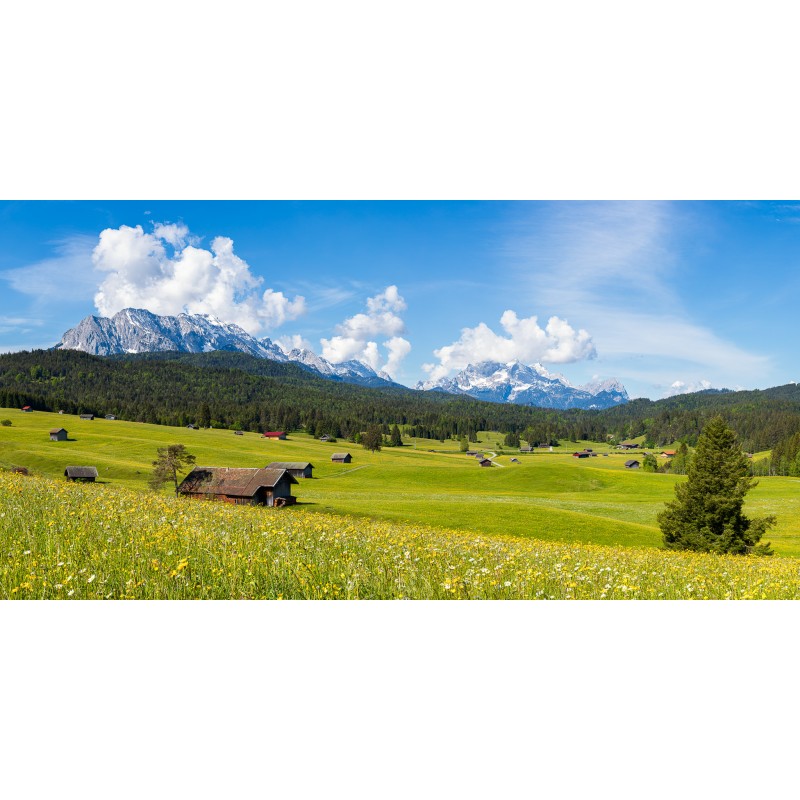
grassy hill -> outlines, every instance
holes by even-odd
[[[623,465],[628,456],[594,444],[599,457],[579,460],[571,457],[572,446],[528,455],[498,455],[492,468],[480,468],[475,459],[459,453],[457,442],[406,438],[407,446],[371,453],[348,442],[324,443],[304,434],[291,434],[287,441],[266,440],[251,432],[238,436],[227,430],[198,430],[101,419],[83,421],[74,415],[0,409],[0,419],[11,419],[11,427],[0,427],[0,467],[24,466],[41,475],[61,480],[66,465],[95,465],[104,484],[145,491],[157,447],[182,442],[202,466],[262,467],[271,461],[303,460],[315,464],[314,479],[300,481],[294,491],[300,503],[280,514],[304,519],[310,514],[335,514],[396,522],[404,522],[483,535],[640,548],[661,546],[656,514],[672,496],[677,476],[628,471]],[[800,556],[800,480],[790,478],[764,478],[748,498],[747,509],[753,513],[775,513],[779,526],[768,535],[778,555]],[[474,447],[482,452],[499,452],[502,437],[495,433],[481,433]],[[63,426],[70,432],[68,442],[49,442],[48,429]],[[355,456],[351,465],[332,464],[331,453],[348,449]]]

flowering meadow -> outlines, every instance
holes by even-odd
[[[651,548],[627,548],[545,542],[530,538],[486,536],[406,524],[380,522],[311,512],[301,506],[290,509],[235,507],[220,503],[185,500],[95,484],[76,485],[50,479],[0,472],[0,597],[19,599],[392,599],[787,599],[800,597],[800,560],[673,553]]]

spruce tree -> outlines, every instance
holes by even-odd
[[[391,431],[390,445],[394,447],[401,446],[403,445],[401,432],[397,424],[395,424]]]
[[[373,452],[380,451],[382,446],[383,438],[382,430],[380,425],[369,425],[367,431],[361,434],[360,442],[365,449],[368,449]]]
[[[685,475],[688,468],[689,460],[688,446],[685,442],[681,442],[670,464],[671,470],[674,474]]]
[[[750,475],[749,464],[738,443],[736,435],[725,423],[721,416],[717,416],[707,424],[699,438],[695,454],[687,470],[687,480],[675,486],[676,499],[668,503],[658,517],[666,549],[695,550],[718,553],[772,555],[770,543],[759,544],[761,537],[776,521],[775,517],[748,518],[742,512],[745,494],[757,484]]]

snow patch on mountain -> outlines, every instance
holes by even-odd
[[[215,316],[208,314],[180,314],[176,316],[160,316],[142,309],[127,308],[110,317],[88,316],[76,326],[65,332],[55,349],[74,349],[101,356],[165,351],[199,353],[217,351],[236,351],[279,362],[294,362],[314,373],[329,379],[369,386],[396,385],[386,373],[377,373],[361,361],[348,361],[336,365],[306,349],[295,349],[287,353],[277,344],[268,338],[257,340],[236,324],[222,322]]]
[[[491,402],[520,404],[540,407],[602,409],[628,402],[627,391],[617,379],[601,380],[597,379],[585,386],[574,386],[562,375],[551,373],[539,363],[529,366],[517,361],[503,363],[492,361],[485,361],[477,364],[471,364],[451,378],[444,378],[434,381],[419,382],[415,388],[428,391],[433,390],[466,395]]]

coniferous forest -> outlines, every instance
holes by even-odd
[[[409,435],[437,439],[454,438],[474,440],[478,430],[496,430],[538,443],[586,439],[595,441],[622,440],[644,436],[644,444],[653,448],[681,440],[694,447],[706,422],[719,413],[735,432],[745,450],[752,452],[779,447],[800,431],[800,387],[792,384],[765,390],[699,392],[656,401],[640,399],[603,411],[540,409],[507,404],[495,404],[439,392],[423,392],[397,387],[375,389],[323,379],[292,363],[280,363],[233,352],[217,351],[203,354],[157,353],[102,357],[71,350],[41,350],[0,355],[0,407],[31,405],[34,409],[72,413],[112,414],[123,419],[169,425],[215,426],[248,430],[303,429],[313,434],[349,438],[377,423],[387,435],[396,423]],[[783,456],[787,462],[795,461],[794,447]]]

